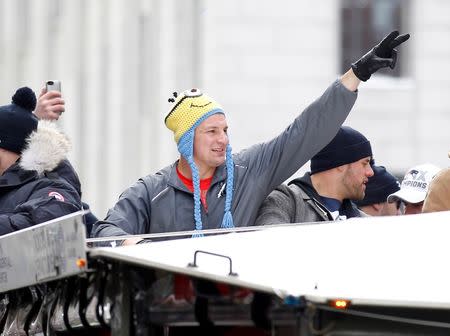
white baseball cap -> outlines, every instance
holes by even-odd
[[[416,204],[424,201],[431,181],[434,177],[441,169],[433,164],[426,163],[412,167],[407,171],[401,184],[401,189],[398,191],[388,196],[387,200],[390,204],[399,200],[409,203]]]

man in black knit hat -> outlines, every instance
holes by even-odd
[[[81,206],[81,200],[75,188],[65,180],[52,173],[62,164],[70,147],[70,143],[66,136],[59,131],[54,123],[47,121],[39,121],[32,113],[36,105],[36,96],[31,89],[25,87],[19,89],[12,98],[12,104],[0,106],[0,236],[9,233],[25,228],[80,210]]]
[[[302,177],[291,181],[286,185],[281,185],[266,198],[259,210],[255,225],[263,225],[306,222],[327,221],[363,216],[362,212],[358,210],[351,200],[362,200],[365,195],[366,184],[373,173],[371,165],[372,153],[370,142],[359,132],[347,126],[342,126],[332,141],[311,159],[311,170]]]

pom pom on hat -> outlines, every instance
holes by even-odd
[[[12,98],[12,104],[18,105],[26,110],[28,110],[32,111],[35,109],[36,105],[37,102],[35,93],[28,87],[23,87],[18,89]]]
[[[37,129],[38,120],[32,112],[36,106],[36,97],[33,91],[27,87],[22,87],[16,91],[12,98],[12,103],[8,105],[0,106],[0,148],[19,154],[20,155],[26,144],[26,140],[31,133]]]

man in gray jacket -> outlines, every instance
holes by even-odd
[[[384,67],[395,67],[396,52],[394,48],[408,39],[409,35],[399,36],[398,32],[393,32],[353,65],[351,69],[335,82],[279,135],[266,143],[258,144],[232,155],[227,134],[228,127],[224,111],[218,103],[197,89],[187,91],[171,100],[174,104],[165,120],[166,126],[173,131],[180,155],[179,160],[153,175],[148,175],[126,190],[104,220],[95,224],[93,236],[100,237],[135,234],[195,230],[200,234],[202,229],[253,225],[260,205],[270,191],[290,176],[333,138],[350,111],[356,99],[356,91],[360,81],[369,79],[371,74]],[[137,238],[126,240],[125,244],[138,242]]]
[[[373,173],[370,163],[372,159],[372,152],[370,142],[359,132],[349,127],[342,126],[333,140],[311,159],[311,172],[305,174],[302,178],[294,179],[287,185],[281,185],[272,192],[263,203],[258,214],[256,225],[268,225],[272,224],[329,221],[354,217],[358,217],[363,215],[350,200],[362,200],[365,195],[366,184]]]

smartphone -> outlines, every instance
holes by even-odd
[[[61,92],[61,82],[58,80],[48,80],[46,83],[46,88],[47,92],[52,91],[56,91]]]

